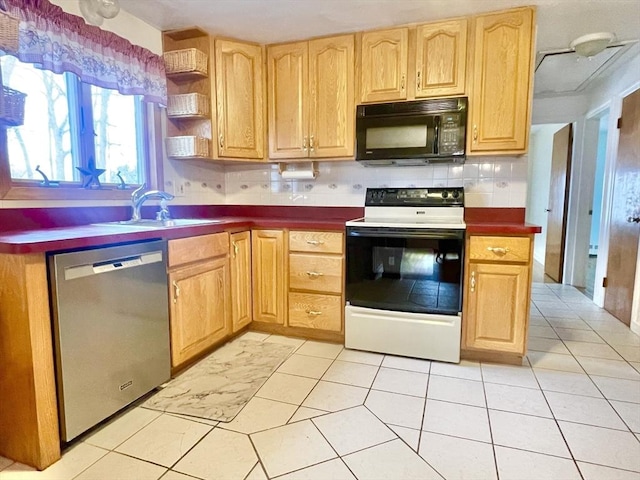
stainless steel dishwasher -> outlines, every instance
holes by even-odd
[[[56,360],[56,375],[62,440],[66,442],[74,438],[170,378],[170,362],[167,279],[166,266],[166,241],[151,241],[49,255],[49,266]]]

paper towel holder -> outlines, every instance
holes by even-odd
[[[278,165],[280,175],[284,178],[295,179],[307,179],[312,180],[316,178],[319,173],[317,163],[318,162],[312,161],[309,169],[291,170],[286,169],[290,163],[280,162]],[[300,175],[296,175],[297,172]]]

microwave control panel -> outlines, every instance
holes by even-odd
[[[454,113],[440,115],[439,152],[441,154],[464,154],[464,132],[465,128],[462,122],[462,114]]]

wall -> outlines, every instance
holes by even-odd
[[[546,247],[546,233],[548,215],[546,211],[549,199],[553,140],[553,135],[566,124],[555,123],[554,124],[534,125],[531,131],[529,152],[528,185],[528,192],[526,206],[526,222],[542,226],[542,232],[535,237],[534,248],[534,259],[538,262],[544,264]]]
[[[162,41],[161,32],[138,18],[121,9],[118,15],[113,19],[105,19],[100,28],[115,33],[124,38],[128,39],[132,43],[144,47],[157,54],[162,54]],[[74,15],[81,16],[78,0],[49,0],[50,2],[59,6],[65,11]]]

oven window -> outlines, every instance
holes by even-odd
[[[388,310],[424,313],[456,314],[461,311],[461,290],[463,255],[463,239],[397,238],[358,236],[347,236],[347,275],[346,296],[351,305]]]

